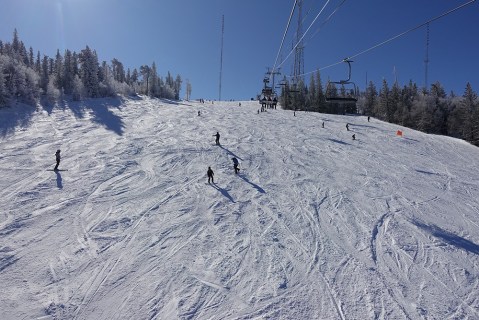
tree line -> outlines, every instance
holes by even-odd
[[[78,53],[67,49],[62,55],[58,49],[55,57],[44,56],[38,51],[35,55],[31,46],[28,51],[15,28],[12,42],[3,43],[0,39],[0,107],[8,104],[13,100],[21,101],[30,104],[34,104],[44,97],[51,103],[57,101],[64,95],[69,95],[76,101],[86,98],[94,98],[137,93],[154,97],[179,100],[182,80],[179,74],[174,78],[169,71],[164,78],[158,75],[156,64],[141,66],[132,70],[128,67],[125,72],[125,67],[116,57],[109,63],[103,61],[100,65],[97,53],[88,46]],[[191,94],[191,84],[187,81],[187,88]]]
[[[473,89],[470,83],[466,83],[464,93],[458,97],[452,90],[448,95],[442,85],[437,81],[428,88],[419,88],[411,79],[407,85],[401,86],[396,82],[391,85],[384,79],[379,90],[371,80],[366,89],[356,96],[351,87],[339,86],[331,83],[323,86],[319,71],[310,76],[309,85],[305,85],[304,81],[300,80],[293,84],[284,79],[282,83],[282,88],[279,100],[283,108],[335,114],[357,113],[377,118],[384,121],[397,124],[427,133],[445,135],[465,140],[479,147],[479,104],[478,95]],[[354,95],[358,99],[357,103],[335,103],[327,102],[327,97],[349,97]]]

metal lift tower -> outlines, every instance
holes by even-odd
[[[294,65],[293,72],[293,82],[298,83],[304,73],[304,47],[302,41],[303,34],[302,21],[302,14],[303,0],[297,0],[298,17],[298,21],[296,37],[296,44]]]
[[[428,72],[429,54],[429,22],[427,25],[426,44],[426,51],[424,63],[425,63],[425,90],[428,90]]]

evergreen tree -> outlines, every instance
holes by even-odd
[[[112,66],[113,78],[118,82],[125,82],[126,79],[125,72],[123,65],[120,61],[115,58],[112,61]]]
[[[464,139],[473,143],[479,143],[479,113],[477,103],[477,94],[472,88],[469,82],[466,85],[465,91],[463,95],[463,99],[461,107],[464,111],[463,112],[465,115],[465,119],[463,127],[463,137]]]
[[[34,68],[37,73],[38,74],[40,75],[42,70],[41,63],[41,58],[39,50],[37,53],[36,63],[35,61],[35,66]]]
[[[71,51],[67,49],[64,54],[63,66],[62,70],[63,72],[63,85],[64,93],[67,94],[71,94],[73,89],[73,81],[74,79],[72,55]]]
[[[139,75],[138,71],[135,67],[134,69],[131,76],[131,81],[130,79],[131,83],[129,84],[133,85],[136,85],[138,83]]]
[[[20,49],[20,42],[17,30],[15,27],[13,34],[12,46],[13,52],[14,54],[18,54],[18,53]],[[18,59],[18,56],[14,56],[14,58]]]
[[[382,87],[379,93],[379,101],[377,105],[376,106],[375,114],[379,119],[387,121],[391,121],[388,118],[388,111],[389,93],[389,89],[387,81],[383,78]]]
[[[363,112],[367,115],[372,116],[370,115],[376,116],[375,112],[377,108],[376,106],[377,102],[378,93],[374,84],[372,81],[370,81],[365,93],[365,100],[363,108]]]
[[[192,89],[191,82],[190,84],[189,79],[186,79],[186,100],[189,101],[191,96]]]
[[[140,67],[140,72],[143,78],[143,83],[146,84],[146,90],[143,92],[146,94],[150,93],[149,92],[149,83],[150,71],[151,71],[149,66],[148,65],[144,65]]]
[[[397,82],[395,82],[390,91],[389,96],[388,94],[387,111],[387,117],[388,121],[392,122],[397,123],[398,119],[395,118],[396,113],[400,103],[401,90]]]
[[[8,99],[8,92],[5,83],[4,64],[3,59],[4,61],[4,58],[2,54],[0,54],[0,106],[1,106],[5,105]]]
[[[19,61],[20,61],[27,66],[29,65],[29,60],[27,51],[25,46],[23,42],[21,40],[20,43],[19,57]]]
[[[131,85],[131,72],[129,67],[127,70],[125,81],[128,85]]]
[[[95,51],[92,51],[87,45],[86,48],[82,50],[79,56],[80,67],[79,71],[80,77],[83,83],[87,97],[99,97],[99,81],[98,77],[99,65],[98,58]]]
[[[59,50],[57,50],[54,67],[53,77],[54,81],[53,82],[54,86],[60,90],[60,91],[63,90],[64,85],[64,81],[63,79],[64,75],[63,68],[64,65],[63,58],[60,53]]]
[[[35,65],[34,56],[33,48],[31,46],[29,49],[28,64],[28,66],[33,69],[34,69]]]
[[[317,88],[314,74],[311,74],[309,85],[308,95],[306,101],[308,108],[308,110],[318,110],[319,104],[318,106],[317,99],[317,94],[316,92]]]
[[[177,75],[175,79],[174,87],[175,99],[175,100],[179,100],[180,99],[180,95],[182,80],[180,75]]]
[[[80,75],[76,75],[74,76],[72,92],[72,97],[74,101],[79,101],[83,98],[85,91],[85,89],[82,81],[79,76]]]
[[[316,90],[315,104],[318,108],[319,113],[320,112],[325,112],[326,108],[326,104],[324,92],[321,78],[320,71],[317,71],[315,76]]]
[[[72,77],[75,77],[76,75],[80,76],[79,71],[79,57],[77,53],[73,51],[72,56],[71,66],[72,70]]]
[[[150,88],[149,93],[148,91],[149,96],[155,97],[159,97],[160,96],[160,92],[158,76],[157,71],[156,64],[154,61],[150,69],[150,77],[149,75],[150,81]]]
[[[49,80],[49,74],[48,61],[48,57],[46,56],[44,56],[42,60],[41,70],[40,79],[40,86],[42,90],[43,94],[46,94],[47,92]]]

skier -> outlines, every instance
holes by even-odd
[[[61,150],[58,149],[55,154],[56,158],[56,166],[54,167],[54,171],[57,171],[58,169],[58,167],[60,163],[61,158],[60,154]]]
[[[368,116],[367,121],[370,122],[370,116]]]
[[[322,128],[324,128],[324,122],[322,122]]]
[[[201,111],[198,111],[198,116],[202,115],[201,114]]]
[[[349,131],[349,124],[347,122],[346,127],[347,131]]]
[[[220,135],[218,131],[215,135],[212,135],[216,137],[215,141],[216,145],[220,145],[219,138],[220,140]]]
[[[357,140],[355,138],[355,134],[352,135],[352,140]]]
[[[214,183],[214,173],[212,169],[210,168],[212,167],[208,167],[207,173],[208,179],[208,183],[210,183],[210,181]]]
[[[232,160],[234,164],[235,175],[236,173],[237,175],[240,170],[239,167],[239,163],[237,158],[233,157]]]

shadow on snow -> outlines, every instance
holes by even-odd
[[[111,108],[115,108],[119,109],[123,102],[119,96],[114,98],[104,98],[90,99],[83,101],[76,101],[64,100],[55,105],[42,100],[42,107],[50,116],[55,108],[59,108],[65,110],[70,109],[76,118],[81,119],[85,117],[85,114],[89,113],[93,114],[92,121],[103,125],[107,130],[111,130],[118,135],[122,136],[124,129],[124,124],[120,116],[116,115],[112,112]],[[17,104],[11,107],[0,108],[0,136],[4,137],[14,132],[17,127],[24,128],[32,125],[32,118],[37,111],[36,107],[27,105]]]
[[[417,221],[413,221],[413,224],[422,229],[428,232],[435,237],[444,242],[448,244],[464,250],[475,254],[479,254],[479,245],[474,243],[471,241],[447,231],[442,229],[437,226],[433,225],[427,225],[424,223]]]
[[[256,184],[250,181],[242,174],[239,174],[237,175],[241,178],[246,182],[251,185],[257,190],[261,193],[265,194],[266,193],[265,190]]]
[[[228,191],[220,187],[215,183],[211,183],[210,185],[214,188],[221,192],[221,193],[233,203],[235,203],[234,199],[232,197],[228,192]]]
[[[121,136],[123,133],[125,126],[120,116],[116,115],[112,112],[111,108],[115,108],[119,109],[123,102],[122,98],[116,97],[114,98],[106,98],[90,99],[78,102],[72,101],[65,101],[59,106],[64,109],[68,108],[74,113],[75,117],[80,119],[84,118],[87,112],[93,115],[92,121],[102,125],[107,129]]]
[[[5,137],[10,134],[14,133],[17,127],[28,127],[32,124],[31,119],[36,111],[36,107],[25,105],[16,105],[12,107],[6,107],[0,108],[0,136]]]

